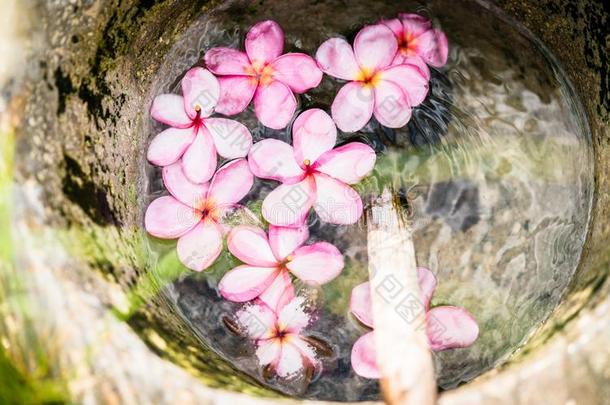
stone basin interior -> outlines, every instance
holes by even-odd
[[[216,288],[219,278],[235,264],[227,253],[210,271],[194,274],[178,265],[171,244],[147,237],[141,223],[147,203],[163,192],[159,171],[145,161],[145,151],[152,136],[162,128],[147,115],[150,102],[159,93],[175,91],[184,72],[198,63],[211,45],[238,46],[249,26],[263,19],[276,19],[286,31],[286,49],[312,53],[323,40],[337,34],[351,38],[360,26],[405,10],[429,15],[449,36],[451,47],[449,65],[433,73],[431,94],[406,128],[389,132],[373,125],[356,134],[340,134],[341,143],[356,138],[370,143],[382,157],[378,176],[389,176],[411,206],[418,263],[430,268],[440,280],[434,303],[464,306],[477,317],[482,335],[473,347],[435,355],[439,387],[447,392],[440,400],[458,404],[474,391],[480,404],[491,396],[501,403],[531,403],[543,393],[532,386],[516,400],[506,391],[489,388],[526,368],[537,358],[553,359],[556,340],[599,336],[578,321],[607,300],[608,239],[607,212],[609,91],[604,22],[610,11],[594,2],[465,2],[458,5],[448,1],[355,2],[147,1],[105,2],[100,0],[57,5],[39,3],[25,14],[45,22],[29,35],[28,67],[6,86],[8,104],[14,145],[10,230],[12,272],[3,273],[3,288],[9,298],[24,284],[26,300],[36,310],[10,321],[47,318],[48,328],[26,325],[45,352],[60,330],[95,329],[78,310],[80,300],[96,300],[111,322],[129,326],[122,332],[137,336],[153,354],[187,372],[184,381],[260,397],[291,396],[316,400],[360,401],[380,399],[376,382],[355,376],[348,365],[351,343],[365,331],[346,314],[350,288],[366,279],[366,226],[350,228],[313,224],[312,238],[331,240],[346,255],[346,268],[339,278],[315,293],[324,309],[312,332],[335,348],[321,375],[303,387],[264,382],[245,341],[227,332],[223,319],[238,307],[219,298]],[[604,393],[594,388],[608,380],[609,349],[575,347],[585,373],[575,379],[595,377],[593,386],[574,383],[564,390],[567,398],[603,403]],[[300,99],[300,108],[327,107],[338,87],[326,77],[319,89]],[[264,136],[290,140],[288,131],[271,131],[258,125],[251,110],[239,115],[257,141]],[[78,360],[58,353],[62,361],[45,371],[53,379],[63,379]],[[138,376],[109,374],[106,381],[123,398],[120,381],[138,391]],[[2,331],[15,342],[4,346],[8,353],[34,338],[13,332],[5,317]],[[245,201],[253,209],[274,183],[259,181]],[[69,316],[44,315],[57,301]],[[592,313],[594,323],[607,322],[609,311]],[[85,363],[100,376],[105,369],[94,360]],[[38,362],[25,356],[28,369]],[[94,395],[104,398],[109,393],[96,389]]]

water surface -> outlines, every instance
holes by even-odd
[[[468,381],[502,362],[544,321],[559,302],[577,267],[587,229],[593,188],[593,168],[591,142],[582,109],[560,68],[539,42],[519,26],[482,3],[393,1],[387,2],[324,0],[317,1],[297,0],[291,1],[227,2],[196,20],[175,45],[158,75],[150,96],[178,89],[179,80],[186,70],[200,62],[205,51],[214,46],[240,47],[249,26],[263,19],[275,19],[286,32],[285,50],[313,53],[324,40],[337,35],[351,39],[363,25],[404,12],[417,12],[431,17],[449,36],[450,54],[447,66],[433,71],[430,97],[416,111],[408,127],[389,131],[372,122],[358,134],[340,134],[340,143],[356,139],[367,142],[378,151],[378,167],[384,176],[392,176],[412,205],[414,236],[418,264],[430,268],[440,281],[432,305],[447,304],[465,307],[478,320],[481,332],[478,340],[471,348],[446,351],[435,355],[439,386],[448,389]],[[336,245],[345,255],[346,267],[341,275],[318,292],[319,315],[308,332],[330,344],[335,351],[309,385],[265,381],[250,342],[229,332],[222,320],[241,306],[221,299],[216,289],[219,279],[238,262],[225,251],[214,268],[199,275],[188,271],[162,291],[181,316],[188,332],[196,335],[204,348],[214,350],[240,371],[281,392],[305,398],[349,401],[379,398],[378,382],[355,376],[348,359],[353,342],[367,331],[350,316],[347,304],[352,287],[367,279],[366,227],[319,224],[312,213],[310,242],[323,239]],[[317,106],[327,110],[341,83],[325,76],[321,86],[300,98],[300,110]],[[260,127],[251,109],[235,117],[249,127],[256,141],[270,136],[290,142],[290,130],[274,131]],[[277,183],[259,180],[244,202],[254,209]],[[148,166],[150,199],[164,193],[158,169]],[[174,249],[174,244],[151,241],[151,248],[160,256]],[[150,119],[144,128],[145,136],[152,136],[163,128]]]

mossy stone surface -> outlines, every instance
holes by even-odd
[[[33,32],[30,58],[20,86],[14,85],[10,110],[16,121],[16,140],[15,179],[18,184],[34,183],[41,186],[45,226],[53,230],[69,251],[88,265],[65,276],[76,281],[92,279],[86,272],[94,272],[128,292],[145,277],[151,261],[145,253],[141,227],[143,210],[148,203],[144,198],[144,150],[147,142],[140,132],[147,114],[152,79],[162,63],[165,54],[194,18],[218,3],[214,1],[96,0],[53,2],[30,0],[22,4],[38,24]],[[610,223],[610,54],[609,33],[610,9],[600,1],[543,0],[539,1],[498,0],[494,3],[532,31],[558,58],[582,99],[593,135],[596,169],[596,189],[592,224],[578,273],[567,297],[553,316],[506,368],[505,374],[488,376],[467,389],[484,391],[484,383],[493,386],[495,377],[516,375],[529,367],[528,358],[552,357],[558,341],[576,341],[590,331],[578,329],[578,317],[603,323],[609,314],[595,311],[607,304],[610,288],[607,278],[610,265]],[[138,308],[128,322],[153,350],[196,374],[208,386],[229,388],[258,395],[274,395],[244,376],[237,377],[235,371],[214,353],[200,350],[200,343],[185,333],[180,333],[180,321],[163,300],[156,299]],[[610,381],[610,376],[590,370],[577,375],[595,381],[589,386],[570,384],[567,393],[591,394]],[[610,368],[610,354],[607,348],[580,348],[581,359],[561,366],[581,370],[597,356],[605,358]],[[510,392],[500,399],[500,403],[532,403],[527,400],[543,394],[542,389],[512,401]],[[559,384],[570,379],[570,373],[566,372],[549,381]],[[460,403],[459,390],[446,399],[447,403]],[[600,344],[599,335],[592,335],[592,344]],[[166,342],[159,351],[159,340]],[[534,380],[521,383],[536,384]]]

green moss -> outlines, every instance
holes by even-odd
[[[0,346],[0,403],[8,405],[26,404],[30,405],[41,404],[60,404],[67,403],[67,394],[64,386],[59,385],[53,380],[39,379],[33,378],[22,373],[18,370],[7,356],[3,349]]]
[[[12,262],[12,244],[10,230],[11,207],[10,205],[12,196],[11,191],[13,176],[14,136],[14,133],[0,133],[0,261],[4,263],[8,263]]]
[[[64,403],[68,397],[64,382],[54,377],[53,369],[54,365],[46,342],[40,340],[35,332],[31,309],[26,295],[22,278],[15,270],[13,262],[13,243],[11,235],[11,225],[14,143],[15,138],[14,133],[0,133],[0,286],[0,367],[0,404],[55,404]],[[19,328],[14,326],[15,319],[19,319]]]

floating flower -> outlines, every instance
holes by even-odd
[[[275,129],[284,128],[290,121],[296,109],[297,103],[293,93],[301,94],[316,86],[321,82],[322,74],[314,60],[309,56],[302,53],[289,53],[282,55],[284,44],[284,34],[280,26],[275,21],[264,21],[256,24],[248,32],[245,41],[245,53],[234,49],[221,47],[213,48],[206,52],[204,59],[209,70],[219,76],[220,90],[220,101],[216,108],[217,112],[228,115],[232,115],[242,112],[254,97],[254,107],[257,118],[265,126]]]
[[[376,156],[372,148],[362,143],[352,142],[333,149],[336,142],[337,133],[335,125],[329,115],[320,109],[310,109],[298,116],[293,125],[292,131],[294,148],[287,143],[274,139],[266,139],[259,142],[252,148],[248,158],[251,170],[257,177],[276,180],[284,183],[268,194],[263,203],[262,210],[264,218],[272,224],[280,226],[297,226],[303,223],[312,205],[322,221],[337,224],[354,224],[362,215],[362,203],[360,195],[348,185],[357,183],[371,172],[375,164]]]
[[[398,49],[392,65],[408,63],[412,63],[422,68],[424,74],[429,74],[427,67],[423,66],[421,62],[434,67],[440,67],[446,64],[448,55],[448,43],[446,35],[441,30],[433,28],[432,23],[428,18],[415,14],[400,13],[397,19],[385,20],[381,22],[392,30],[397,40]]]
[[[293,298],[290,272],[305,283],[319,285],[325,284],[336,277],[344,267],[344,259],[336,247],[326,242],[317,242],[310,245],[303,245],[309,235],[307,227],[292,228],[269,225],[269,236],[261,228],[250,226],[239,226],[232,229],[228,236],[227,241],[229,251],[245,264],[237,267],[224,275],[219,284],[219,289],[223,297],[232,301],[243,302],[258,298],[275,310],[284,300]]]
[[[184,173],[189,180],[196,183],[204,183],[213,176],[217,163],[217,153],[228,160],[246,156],[252,144],[252,138],[248,129],[239,122],[223,118],[210,118],[218,101],[220,89],[217,79],[208,71],[199,66],[188,71],[181,82],[183,96],[172,94],[161,94],[154,99],[151,109],[151,114],[154,119],[170,126],[154,138],[149,147],[147,157],[150,162],[159,166],[169,166],[182,157]]]
[[[277,312],[265,304],[260,302],[246,305],[237,315],[238,323],[250,338],[254,339],[257,347],[256,352],[260,365],[268,368],[282,378],[288,378],[296,376],[306,368],[316,368],[321,364],[317,358],[315,346],[309,337],[302,335],[303,331],[311,321],[310,315],[305,311],[304,299],[300,296],[292,299],[280,307]]]
[[[433,351],[439,351],[456,348],[462,348],[472,345],[478,336],[479,330],[476,320],[465,309],[452,306],[440,306],[429,309],[430,301],[436,287],[436,278],[430,270],[421,267],[417,269],[419,282],[422,293],[424,306],[426,313],[426,330],[430,346]],[[374,332],[369,332],[361,337],[354,343],[351,356],[352,367],[357,374],[366,378],[379,378],[380,374],[376,362],[376,354],[374,338]],[[350,310],[358,320],[367,326],[373,328],[373,319],[370,287],[370,283],[366,282],[355,287],[352,292],[350,303]]]
[[[171,196],[164,196],[156,199],[148,207],[145,216],[145,228],[153,236],[165,239],[178,239],[177,246],[178,257],[183,264],[192,270],[200,271],[210,266],[218,257],[222,249],[222,233],[221,222],[223,215],[247,194],[253,183],[253,177],[245,159],[237,159],[226,164],[217,171],[210,183],[196,184],[189,181],[185,174],[183,164],[178,162],[163,168],[163,180]]]
[[[322,71],[333,77],[349,81],[339,91],[331,106],[332,117],[341,131],[354,132],[364,127],[373,115],[384,126],[394,128],[403,127],[411,118],[411,108],[420,104],[426,97],[428,90],[428,80],[414,64],[391,65],[399,48],[393,32],[382,23],[365,27],[356,36],[353,49],[343,38],[332,38],[324,42],[317,51],[316,58]]]

